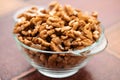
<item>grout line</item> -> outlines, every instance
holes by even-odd
[[[105,50],[110,54],[118,58],[119,60],[120,58],[120,54],[115,54],[117,53],[113,51],[108,48]]]
[[[24,77],[31,73],[36,71],[36,69],[34,68],[29,69],[31,70],[26,71],[19,75],[11,79],[12,80],[19,80],[19,79]]]
[[[119,46],[112,46],[112,44],[114,44],[114,43],[112,43],[112,41],[119,40],[119,37],[116,38],[115,40],[112,40],[112,37],[117,36],[113,33],[112,36],[110,35],[114,31],[114,32],[117,31],[119,26],[120,26],[120,21],[115,24],[114,25],[110,26],[110,28],[106,29],[106,36],[108,35],[107,39],[108,38],[108,40],[110,40],[110,41],[108,41],[108,44],[111,44],[111,46],[110,45],[108,45],[108,47],[106,48],[106,50],[109,53],[114,56],[117,57],[118,59],[120,59],[120,53],[118,52],[118,50],[116,51],[116,50],[114,51],[115,47],[119,47]],[[119,32],[118,32],[119,35]],[[111,38],[109,39],[109,38]],[[114,34],[114,35],[113,34]],[[112,41],[111,41],[112,40]],[[119,45],[119,44],[118,44]]]

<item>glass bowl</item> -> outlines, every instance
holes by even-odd
[[[80,50],[70,51],[58,52],[50,51],[46,51],[33,48],[26,45],[21,42],[17,39],[17,35],[14,34],[14,37],[16,41],[19,48],[29,63],[34,67],[42,74],[49,77],[56,78],[62,78],[70,76],[78,72],[79,70],[80,69],[86,65],[94,55],[95,54],[96,54],[102,51],[106,48],[107,44],[107,41],[105,36],[104,33],[103,27],[102,26],[102,31],[99,39],[90,46],[89,46],[85,48]]]

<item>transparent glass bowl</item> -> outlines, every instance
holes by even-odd
[[[107,44],[107,42],[106,37],[105,37],[103,28],[102,27],[102,32],[99,39],[94,43],[92,45],[80,50],[71,51],[57,52],[49,51],[45,51],[33,48],[26,45],[21,42],[17,39],[17,35],[14,35],[14,37],[17,43],[19,48],[29,63],[34,67],[42,74],[49,77],[58,78],[62,78],[70,76],[76,73],[80,69],[86,65],[90,60],[94,54],[96,54],[102,51],[106,48]]]
[[[26,45],[21,42],[17,39],[17,35],[14,34],[14,37],[20,50],[23,54],[24,56],[30,64],[34,67],[42,74],[49,77],[58,78],[62,78],[70,76],[78,72],[78,70],[85,66],[90,60],[94,55],[95,54],[96,54],[102,51],[106,48],[107,44],[107,42],[106,38],[104,34],[104,30],[102,25],[102,32],[99,39],[93,44],[92,45],[80,50],[71,51],[57,52],[49,51],[45,51],[33,48]],[[27,10],[32,6],[28,7],[27,7],[16,12],[16,13],[13,17],[15,22],[19,22],[19,19],[16,17],[21,13],[22,13],[26,10]],[[44,7],[41,6],[37,6],[39,9],[40,10],[44,8]]]

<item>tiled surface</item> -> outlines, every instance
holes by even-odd
[[[18,8],[18,7],[22,7],[23,6],[28,4],[26,3],[25,3],[21,0],[9,0],[11,1],[5,0],[0,0],[0,15],[4,15]],[[22,5],[21,6],[21,4],[22,4]]]

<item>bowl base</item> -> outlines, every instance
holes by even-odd
[[[38,69],[39,72],[45,76],[53,78],[63,78],[71,76],[78,72],[78,71],[86,65],[91,58],[90,56],[89,58],[88,58],[84,61],[78,66],[74,68],[73,68],[70,70],[54,70],[46,69],[43,67],[39,66],[36,64],[34,63],[36,62],[30,61],[31,65],[37,69]]]
[[[71,76],[78,72],[78,70],[73,71],[64,73],[60,73],[51,71],[47,72],[49,71],[45,72],[47,71],[38,70],[39,72],[45,76],[53,78],[63,78]]]

